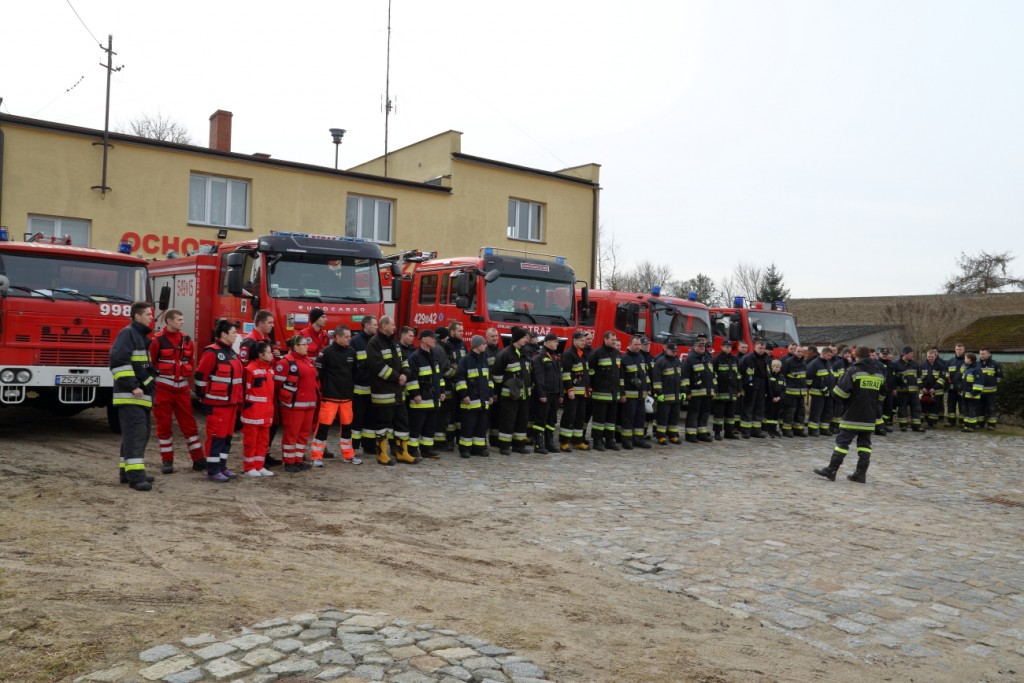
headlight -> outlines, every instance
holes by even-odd
[[[6,384],[13,383],[15,379],[15,371],[8,369],[4,369],[6,370],[0,371],[0,381]]]
[[[32,379],[32,374],[29,370],[23,369],[17,372],[17,379],[18,383],[26,384]]]

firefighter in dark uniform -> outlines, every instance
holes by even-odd
[[[810,404],[807,427],[809,436],[829,433],[832,416],[833,404],[833,388],[836,382],[833,372],[832,361],[832,348],[828,346],[823,346],[818,355],[807,364],[806,372],[809,385]]]
[[[962,432],[972,432],[985,426],[983,422],[979,422],[979,415],[981,415],[981,399],[984,389],[982,376],[974,353],[966,353],[960,371],[961,418],[963,423]]]
[[[489,369],[492,369],[495,361],[501,350],[500,340],[501,340],[499,331],[494,326],[486,329],[484,335],[486,342],[486,346],[484,352],[488,362]],[[489,420],[488,430],[490,445],[496,448],[499,448],[498,437],[498,433],[496,420]],[[490,414],[496,414],[498,400],[495,396],[494,403],[490,408]]]
[[[846,369],[853,363],[852,353],[852,349],[845,345],[841,345],[837,350],[830,362],[833,378],[833,387],[837,384],[839,379],[844,374]],[[834,435],[838,433],[840,420],[845,404],[839,397],[835,396],[833,391],[832,401],[831,418],[829,431],[830,435]]]
[[[764,340],[759,340],[754,343],[754,350],[740,358],[738,366],[742,387],[743,397],[740,424],[742,438],[765,438],[762,423],[766,416],[771,357],[767,354]]]
[[[469,353],[461,358],[454,379],[454,394],[461,411],[460,420],[459,451],[460,457],[467,458],[474,456],[488,457],[487,442],[488,422],[494,399],[494,385],[491,379],[487,357],[485,353],[486,341],[483,337],[476,336],[472,339],[473,345]]]
[[[997,423],[996,399],[998,386],[1003,377],[1003,371],[1001,365],[992,358],[988,348],[981,348],[979,351],[978,370],[980,374],[982,387],[980,411],[979,416],[979,426],[982,417],[984,421],[987,430],[995,430]]]
[[[961,343],[956,343],[954,349],[954,356],[946,362],[947,368],[946,414],[947,426],[952,427],[957,427],[958,413],[963,416],[963,408],[960,402],[961,373],[964,362],[965,346]]]
[[[874,433],[885,436],[892,430],[895,411],[895,398],[896,384],[893,367],[892,354],[891,349],[881,347],[878,351],[877,363],[886,379],[884,391],[884,399],[881,404],[880,415],[880,424]]]
[[[932,347],[927,351],[926,359],[921,365],[921,394],[922,412],[928,428],[935,428],[941,420],[945,393],[948,370],[944,361],[939,356],[937,347]]]
[[[576,330],[561,357],[561,379],[564,392],[563,397],[563,410],[560,425],[559,447],[562,452],[568,452],[574,448],[585,451],[589,448],[583,439],[589,390],[589,372],[586,348],[586,333],[581,330]]]
[[[444,343],[450,364],[445,374],[446,382],[451,382],[457,370],[459,361],[468,353],[466,343],[462,336],[464,327],[461,321],[450,321],[447,331],[448,335]],[[459,430],[458,422],[459,418],[459,411],[453,397],[446,397],[438,416],[438,429],[444,432],[445,450],[453,448],[458,438]]]
[[[557,335],[549,333],[544,337],[541,350],[533,360],[532,425],[535,454],[545,454],[558,451],[554,441],[559,403],[562,390],[560,355],[557,350],[559,340]]]
[[[650,378],[652,377],[654,362],[654,357],[650,351],[651,340],[644,335],[641,339],[640,353],[644,357],[646,374],[648,378],[648,396],[653,397],[653,393],[650,388]],[[643,397],[645,401],[645,414],[643,431],[640,437],[647,442],[651,434],[653,434],[657,410],[655,405],[653,410],[646,410],[647,402],[647,398]]]
[[[433,450],[438,452],[452,449],[453,444],[446,443],[447,436],[446,430],[450,415],[449,409],[456,411],[461,410],[457,406],[452,408],[451,402],[455,400],[452,391],[446,391],[443,400],[439,402],[434,421],[435,425]],[[451,371],[452,365],[447,351],[448,327],[440,326],[435,329],[435,343],[431,352],[435,360],[441,369],[441,375],[445,385],[449,389],[454,386],[455,378]]]
[[[354,372],[353,418],[351,428],[354,449],[358,450],[361,442],[364,455],[373,456],[377,454],[375,423],[376,415],[371,399],[370,374],[367,364],[367,348],[370,341],[378,332],[378,323],[375,316],[367,315],[361,319],[361,330],[352,336],[350,346],[357,356]]]
[[[681,443],[679,427],[681,403],[684,398],[682,390],[682,364],[678,357],[678,345],[672,341],[668,341],[663,345],[664,351],[655,360],[652,372],[652,386],[656,403],[656,426],[657,444],[662,445]]]
[[[921,416],[920,387],[920,367],[914,359],[914,349],[910,346],[903,346],[901,357],[893,363],[893,373],[896,389],[896,405],[900,432],[907,432],[908,423],[914,432],[923,431]]]
[[[440,452],[434,448],[434,437],[436,430],[436,413],[445,393],[446,387],[443,368],[433,350],[436,345],[436,333],[428,328],[420,331],[419,338],[420,348],[411,354],[406,361],[410,372],[410,380],[406,385],[410,426],[409,449],[414,456],[436,458],[440,456]]]
[[[723,440],[723,431],[725,439],[740,439],[736,429],[735,408],[738,395],[741,390],[740,379],[738,367],[738,358],[732,354],[732,341],[724,339],[721,346],[722,350],[712,361],[712,365],[716,378],[716,394],[712,402],[712,411],[714,440]]]
[[[783,399],[782,432],[784,437],[801,436],[807,436],[804,429],[805,415],[804,400],[808,392],[806,366],[803,359],[805,351],[799,347],[788,358],[783,358],[782,373],[785,383],[785,395]]]
[[[593,447],[596,452],[606,450],[619,451],[620,447],[616,442],[616,409],[623,390],[620,368],[621,358],[616,346],[616,334],[612,331],[606,331],[603,336],[603,343],[599,347],[592,349],[588,361],[590,380],[592,408],[592,431]]]
[[[408,415],[404,403],[405,385],[410,374],[408,366],[402,359],[400,346],[395,337],[395,323],[386,315],[379,320],[377,334],[371,339],[367,347],[367,366],[370,375],[371,401],[376,412],[376,436],[377,462],[383,465],[392,466],[398,461],[413,464],[419,463],[421,459],[408,451],[409,431]]]
[[[871,458],[871,436],[874,431],[877,412],[877,403],[881,400],[886,380],[878,366],[870,360],[870,349],[864,345],[856,348],[856,361],[851,365],[840,379],[834,390],[835,394],[847,402],[840,424],[840,431],[836,438],[836,444],[827,467],[814,469],[814,473],[833,481],[848,452],[850,444],[856,439],[858,460],[854,473],[847,476],[849,480],[860,483],[866,483],[866,474]]]
[[[650,444],[643,440],[645,413],[645,399],[650,387],[650,381],[647,373],[646,360],[641,351],[641,336],[632,336],[626,351],[622,354],[620,363],[623,391],[620,401],[619,429],[622,439],[622,446],[627,450],[632,450],[634,446],[641,448],[651,448]]]
[[[689,399],[685,425],[686,442],[714,442],[708,430],[708,423],[711,411],[711,402],[715,393],[715,374],[706,352],[706,341],[699,337],[681,367],[683,384],[682,389]]]
[[[765,428],[769,436],[773,438],[782,438],[781,428],[786,392],[786,384],[785,377],[782,371],[783,361],[779,359],[772,359],[769,364],[770,370],[767,387],[768,391],[766,417],[764,421]]]
[[[121,481],[137,491],[150,491],[152,479],[145,472],[144,453],[149,438],[157,372],[151,364],[148,336],[152,333],[153,310],[151,304],[144,302],[134,302],[130,310],[132,322],[118,333],[110,350],[109,367],[113,377],[113,394],[112,403],[117,409],[122,435],[119,464]]]
[[[513,450],[517,453],[529,454],[527,432],[529,413],[529,399],[532,387],[531,366],[524,350],[529,338],[527,330],[518,326],[511,329],[511,344],[503,349],[495,361],[491,377],[497,394],[501,397],[498,409],[498,421],[500,453],[509,456]],[[479,340],[486,346],[485,339],[474,337],[474,347]]]

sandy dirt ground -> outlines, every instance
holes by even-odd
[[[0,680],[24,683],[66,681],[125,659],[150,646],[193,635],[329,606],[367,609],[480,637],[529,657],[560,681],[832,681],[909,680],[863,663],[836,658],[761,626],[756,619],[741,619],[684,595],[626,582],[621,575],[594,567],[584,556],[550,551],[528,539],[558,532],[544,519],[515,513],[547,495],[529,487],[497,509],[479,506],[472,490],[425,498],[432,468],[460,467],[460,459],[451,456],[419,467],[384,468],[369,462],[360,467],[332,464],[323,471],[217,485],[190,471],[161,476],[153,438],[146,459],[157,480],[153,493],[134,492],[116,482],[118,436],[108,433],[103,413],[95,409],[70,420],[48,419],[32,411],[19,412],[0,426]]]

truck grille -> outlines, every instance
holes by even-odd
[[[67,343],[79,345],[86,344],[92,344],[109,346],[112,342],[109,330],[102,330],[100,334],[83,336],[80,331],[70,334],[55,331],[49,327],[43,327],[40,336],[42,343]]]
[[[109,363],[109,349],[89,349],[85,350],[71,349],[40,349],[39,364],[46,366],[61,366],[106,367]]]

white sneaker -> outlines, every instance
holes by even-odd
[[[319,459],[316,459],[311,462],[312,467],[317,468],[322,468],[325,466],[324,465],[323,461]]]
[[[245,475],[249,477],[258,477],[263,476],[262,471],[258,470],[250,470],[245,472]]]
[[[262,469],[257,471],[260,475],[265,477],[274,476],[274,472],[273,472],[268,469],[264,468]]]

